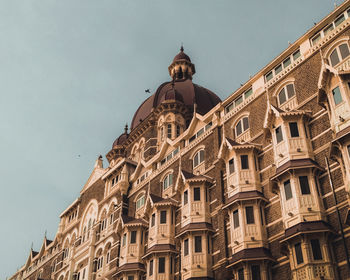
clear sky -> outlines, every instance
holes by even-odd
[[[167,68],[183,42],[185,50],[197,67],[194,82],[210,89],[225,99],[252,75],[257,72],[298,38],[335,8],[333,0],[190,0],[167,1],[163,0],[134,1],[130,0],[0,0],[0,185],[1,189],[0,202],[1,227],[0,234],[0,280],[13,274],[27,259],[32,241],[34,250],[39,250],[46,230],[49,239],[53,239],[58,226],[60,213],[76,198],[89,176],[98,155],[108,153],[115,138],[122,133],[125,123],[130,123],[134,112],[147,96],[145,89],[150,88],[153,93],[162,82],[169,80]]]

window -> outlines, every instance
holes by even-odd
[[[187,256],[189,253],[189,241],[190,240],[186,239],[184,241],[184,256]]]
[[[292,138],[297,137],[299,137],[298,125],[297,122],[291,122],[289,123],[290,133]]]
[[[332,92],[333,98],[335,105],[337,105],[341,103],[342,101],[342,97],[339,87],[337,87],[333,89]]]
[[[249,129],[249,121],[248,117],[244,117],[240,120],[239,120],[235,128],[236,136],[237,137],[244,132]]]
[[[126,233],[124,233],[122,243],[123,248],[126,244]]]
[[[202,252],[202,237],[200,236],[196,236],[194,237],[195,241],[195,253],[199,253]]]
[[[229,159],[229,165],[228,163],[229,167],[229,174],[231,174],[235,172],[234,163],[234,159],[233,157],[230,161]]]
[[[282,88],[282,90],[278,93],[278,97],[279,103],[280,105],[284,104],[284,103],[295,95],[294,85],[293,84],[289,84]]]
[[[286,200],[288,200],[292,198],[293,196],[292,197],[292,192],[291,187],[290,180],[288,180],[284,182],[284,188],[285,196]]]
[[[170,274],[174,273],[173,272],[173,257],[170,257]]]
[[[240,268],[238,271],[238,280],[244,280],[245,279],[244,276],[244,268]]]
[[[239,221],[239,216],[238,209],[234,211],[233,212],[233,218],[234,228],[238,228],[240,226]]]
[[[313,259],[316,260],[322,260],[322,254],[319,240],[317,239],[312,239],[311,242],[311,247],[313,255]]]
[[[261,279],[260,272],[260,266],[258,265],[253,265],[251,266],[252,280],[259,280]]]
[[[248,156],[249,155],[242,155],[240,156],[241,160],[241,168],[242,170],[247,169],[249,169]]]
[[[128,276],[128,280],[134,280],[134,276]]]
[[[270,81],[273,77],[281,72],[288,67],[291,63],[296,61],[301,55],[300,49],[299,49],[293,53],[286,58],[283,62],[278,65],[272,70],[265,75],[265,80],[266,82]]]
[[[209,130],[212,126],[212,122],[209,122],[208,124],[203,127],[198,131],[189,139],[189,143],[190,143],[203,134],[204,134],[204,132]]]
[[[165,257],[160,257],[158,260],[158,273],[165,273]]]
[[[279,142],[283,141],[283,137],[282,130],[281,126],[280,126],[276,128],[275,131],[276,135],[276,139],[277,143],[281,143]]]
[[[180,127],[178,124],[176,127],[176,137],[180,136],[180,132],[182,131],[180,131]]]
[[[169,124],[167,126],[167,137],[171,139],[172,135],[172,126],[173,125]]]
[[[136,243],[136,239],[137,233],[136,231],[131,231],[130,242],[132,244]]]
[[[247,224],[253,224],[255,223],[254,218],[254,210],[252,206],[247,206],[246,208],[245,206],[246,212],[246,220]]]
[[[303,256],[302,252],[301,243],[296,243],[294,247],[295,247],[295,252],[297,264],[301,264],[305,261],[303,261]]]
[[[184,190],[183,201],[183,202],[185,206],[188,202],[188,190],[186,190],[185,192]]]
[[[299,181],[301,192],[301,194],[305,195],[310,194],[310,189],[309,185],[308,178],[307,176],[301,176],[299,177]]]
[[[152,228],[155,224],[155,213],[153,213],[151,217],[151,226]]]
[[[232,102],[228,104],[225,108],[225,113],[227,113],[234,109],[234,108],[240,104],[245,100],[249,98],[253,93],[253,91],[251,87],[250,89],[246,91]]]
[[[172,185],[173,181],[173,174],[171,174],[173,173],[169,174],[164,178],[163,183],[163,190],[165,190],[170,186]]]
[[[347,150],[349,158],[350,158],[350,145],[348,145],[347,148]]]
[[[200,187],[195,187],[194,189],[193,187],[194,195],[194,201],[200,201]]]
[[[160,224],[166,224],[166,217],[167,211],[161,211],[160,214]]]
[[[204,162],[204,150],[201,150],[197,152],[194,157],[193,161],[193,165],[194,169],[196,167],[203,162]]]
[[[145,196],[143,195],[137,199],[136,204],[136,209],[138,209],[142,207],[143,205],[144,207],[145,201]]]
[[[348,45],[345,43],[343,43],[335,48],[331,53],[329,57],[330,64],[334,67],[335,66],[350,55],[350,53]]]
[[[153,274],[153,260],[154,259],[150,260],[149,272],[149,276],[152,276]]]

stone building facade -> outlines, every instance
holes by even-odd
[[[228,279],[350,279],[349,255],[350,239],[349,191],[350,183],[350,1],[346,1],[306,33],[225,100],[221,101],[214,93],[191,82],[196,68],[182,48],[168,69],[172,81],[163,84],[136,111],[130,127],[114,141],[112,148],[107,154],[108,165],[103,167],[102,156],[97,159],[93,170],[79,197],[61,214],[57,234],[52,241],[45,238],[39,251],[31,251],[26,264],[9,279],[86,279],[147,280]]]

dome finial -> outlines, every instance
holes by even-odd
[[[181,46],[180,51],[183,52],[184,52],[183,42],[182,44],[181,42]]]
[[[128,134],[128,126],[127,122],[124,129],[124,133],[127,134]]]

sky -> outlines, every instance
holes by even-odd
[[[130,123],[136,109],[150,95],[144,91],[149,88],[153,93],[160,84],[170,79],[167,68],[183,43],[185,50],[196,67],[194,82],[213,91],[222,99],[226,98],[253,75],[288,47],[288,41],[293,42],[334,9],[334,0],[216,0],[179,0],[175,1],[159,0],[21,0],[0,0],[0,189],[0,214],[1,220],[0,241],[0,279],[6,279],[26,262],[32,243],[34,250],[39,250],[46,231],[48,239],[53,239],[58,228],[59,216],[79,195],[93,168],[94,162],[100,154],[104,156],[105,167],[107,162],[105,155],[110,151],[113,142],[123,131],[125,124]]]

